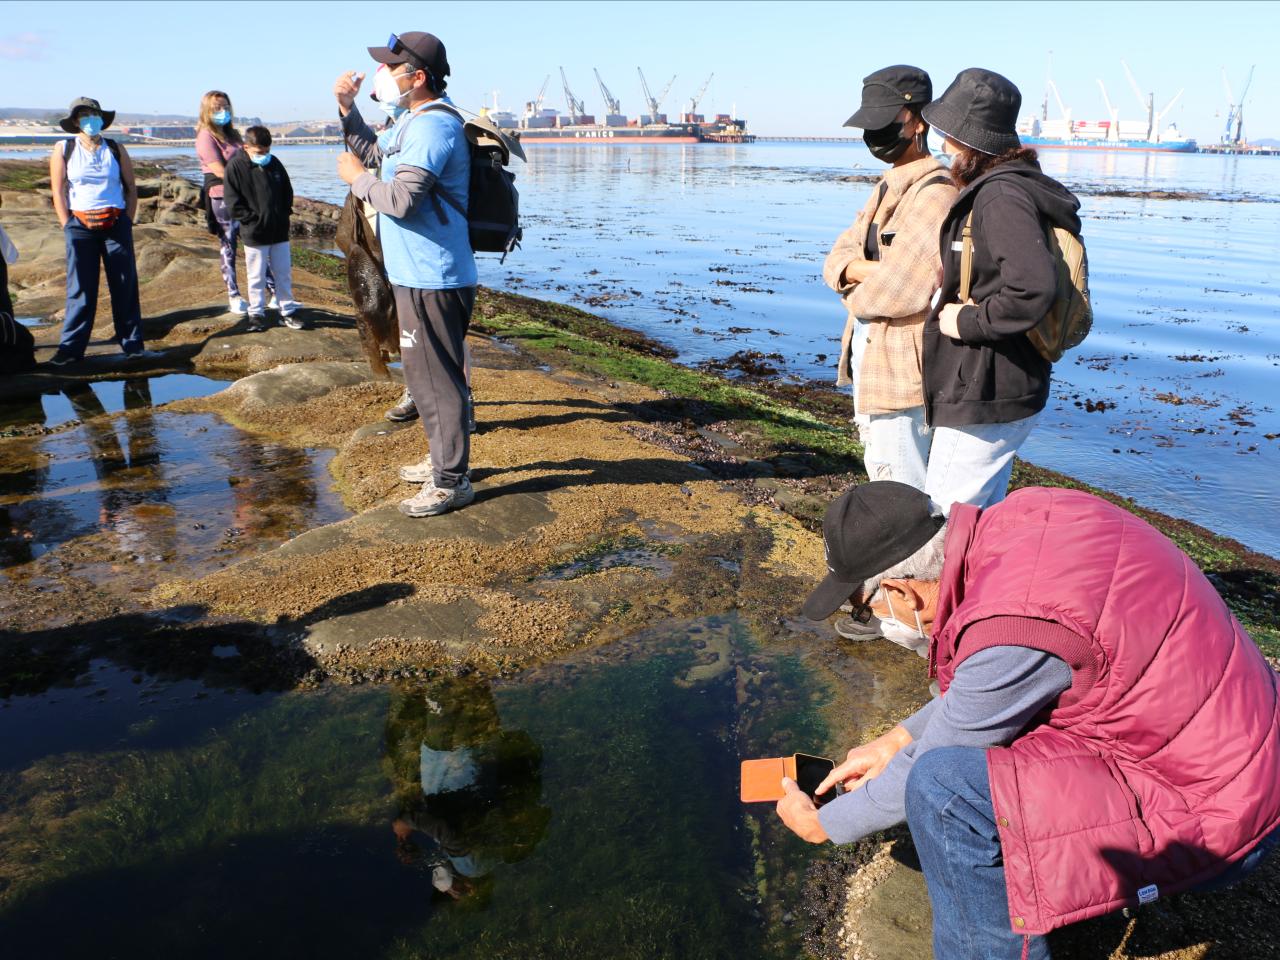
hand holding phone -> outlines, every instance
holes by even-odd
[[[790,778],[785,778],[781,781],[785,796],[777,802],[775,811],[785,826],[802,839],[814,844],[826,842],[829,838],[822,823],[815,801],[799,787],[797,783]]]
[[[777,801],[787,795],[782,783],[784,778],[791,780],[820,807],[843,792],[837,787],[820,788],[836,766],[830,759],[798,753],[788,757],[742,761],[740,795],[743,802]]]

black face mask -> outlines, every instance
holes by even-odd
[[[915,140],[921,153],[927,148],[926,133],[922,132],[914,137],[903,137],[905,123],[894,123],[876,130],[864,130],[863,140],[872,155],[883,162],[891,163],[897,160]]]

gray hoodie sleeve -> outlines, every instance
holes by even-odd
[[[923,734],[898,752],[878,777],[821,807],[818,818],[831,841],[844,844],[905,821],[905,786],[915,758],[930,749],[943,746],[992,747],[1010,744],[1036,714],[1071,685],[1072,671],[1062,659],[1031,648],[999,645],[973,654],[961,663],[946,694],[927,705],[905,724],[909,727],[924,711],[929,711]]]
[[[420,167],[398,164],[392,181],[382,181],[370,173],[363,174],[352,183],[351,190],[356,197],[367,202],[379,212],[398,219],[405,217],[428,198],[437,178],[430,172]]]
[[[377,143],[376,134],[364,121],[357,107],[354,104],[345,116],[340,117],[344,140],[347,146],[367,168],[375,168],[380,165],[382,153]]]

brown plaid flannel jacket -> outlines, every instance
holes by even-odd
[[[855,318],[872,323],[864,358],[857,379],[855,409],[858,414],[885,414],[922,405],[921,335],[932,297],[942,281],[938,231],[958,192],[950,181],[928,183],[947,176],[946,167],[930,157],[887,171],[881,181],[888,186],[883,195],[878,184],[852,226],[839,237],[825,261],[823,274],[826,284],[841,294],[849,312],[844,332],[836,382],[839,386],[851,382],[851,343]],[[864,260],[867,231],[873,223],[879,229],[880,266],[864,283],[844,283],[844,271],[851,262]],[[895,235],[888,246],[882,241],[885,232]]]

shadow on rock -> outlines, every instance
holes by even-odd
[[[107,660],[123,668],[167,680],[202,680],[208,687],[245,689],[254,692],[288,690],[319,670],[317,662],[294,642],[298,628],[335,616],[375,608],[414,593],[413,586],[387,582],[338,596],[300,617],[269,626],[247,621],[204,621],[207,610],[201,605],[177,606],[159,613],[139,612],[33,631],[0,630],[0,698],[37,695],[55,687],[70,687],[88,673],[94,660]]]

